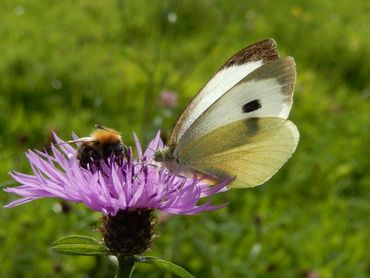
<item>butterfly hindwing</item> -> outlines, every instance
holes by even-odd
[[[291,122],[287,120],[279,118],[249,118],[243,120],[237,121],[225,126],[218,128],[207,134],[193,141],[181,149],[178,154],[179,163],[208,176],[221,180],[232,177],[237,177],[230,187],[252,187],[263,183],[269,179],[289,158],[294,152],[299,140],[299,134],[295,125]]]
[[[227,61],[218,71],[215,75],[201,90],[194,98],[179,118],[171,134],[169,141],[169,145],[176,145],[187,130],[203,112],[227,91],[253,71],[263,65],[279,58],[278,50],[275,41],[271,39],[267,39],[249,46],[241,50]]]

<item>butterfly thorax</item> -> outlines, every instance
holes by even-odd
[[[174,153],[174,151],[175,147],[167,146],[162,149],[155,152],[154,155],[154,160],[158,162],[166,162],[175,160]]]
[[[176,154],[176,146],[166,146],[166,147],[162,149],[155,152],[153,159],[157,162],[159,166],[165,168],[169,170],[173,173],[180,176],[189,177],[193,177],[194,175],[194,170],[189,167],[183,163],[180,163],[179,159]]]

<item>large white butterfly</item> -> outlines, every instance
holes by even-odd
[[[227,178],[236,178],[229,187],[251,187],[259,185],[271,178],[293,154],[299,141],[299,133],[296,126],[287,119],[292,106],[294,89],[296,77],[295,63],[293,57],[279,58],[277,46],[274,40],[267,39],[244,48],[228,60],[194,98],[179,118],[171,134],[168,145],[155,153],[154,160],[173,171],[184,174],[197,173],[221,181]]]

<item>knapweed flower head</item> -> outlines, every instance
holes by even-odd
[[[200,201],[225,190],[229,181],[227,180],[217,185],[212,186],[196,178],[187,178],[173,174],[166,169],[154,164],[152,158],[155,151],[162,148],[163,144],[158,133],[156,137],[151,141],[144,153],[137,138],[134,134],[137,156],[135,158],[131,148],[128,149],[124,159],[120,162],[111,157],[97,167],[81,167],[77,157],[77,150],[72,145],[67,143],[54,134],[57,146],[51,145],[51,153],[29,150],[26,154],[33,171],[31,175],[12,171],[10,175],[22,185],[12,188],[6,188],[5,191],[16,194],[23,197],[10,203],[5,207],[12,207],[42,198],[59,198],[74,202],[82,202],[93,210],[102,212],[107,215],[114,216],[120,211],[155,209],[172,214],[194,214],[202,211],[213,210],[223,207],[224,205],[213,206],[208,199],[200,204]]]

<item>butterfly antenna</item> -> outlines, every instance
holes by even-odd
[[[153,149],[148,146],[146,148],[154,152],[158,151],[154,149]]]
[[[156,150],[158,149],[154,149],[149,146],[149,144],[141,143],[140,144],[142,147],[142,149],[148,149],[154,152],[158,151]]]

